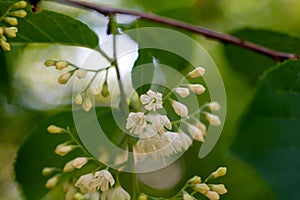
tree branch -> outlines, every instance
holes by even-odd
[[[226,44],[228,43],[245,48],[272,58],[276,61],[283,61],[289,59],[298,59],[297,55],[290,53],[279,52],[253,43],[227,34],[216,32],[212,30],[205,28],[197,26],[192,25],[184,22],[168,18],[152,14],[145,13],[129,10],[118,8],[107,7],[97,4],[90,3],[82,1],[70,0],[63,0],[66,2],[87,8],[95,10],[100,13],[106,16],[113,14],[122,14],[140,17],[140,18],[159,23],[164,24],[171,26],[189,31],[194,33],[199,34],[211,39],[217,40]]]

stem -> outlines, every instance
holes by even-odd
[[[123,86],[122,84],[120,72],[117,60],[117,25],[116,21],[115,16],[114,14],[110,14],[109,16],[111,33],[113,34],[113,65],[115,65],[116,69],[117,78],[119,82],[120,94],[121,101],[120,103],[120,107],[123,112],[125,112],[128,108],[125,95]],[[137,199],[139,192],[139,188],[137,175],[135,172],[135,168],[134,157],[131,153],[130,155],[132,155],[128,157],[131,167],[132,171],[131,175],[132,179],[131,184],[132,182],[132,198],[133,200]],[[128,144],[128,150],[129,152],[133,152],[133,145],[134,143],[133,138],[131,138],[128,134],[127,138]]]
[[[107,7],[97,4],[90,3],[82,1],[70,0],[63,0],[63,1],[71,3],[87,8],[95,10],[102,14],[106,16],[113,14],[123,14],[135,16],[151,21],[156,22],[167,25],[182,29],[198,34],[205,36],[205,37],[217,40],[226,44],[228,43],[236,45],[245,48],[272,58],[276,61],[283,61],[289,59],[298,59],[297,55],[289,53],[279,52],[253,43],[227,34],[216,32],[212,30],[202,27],[196,26],[180,21],[152,14],[145,13],[129,10],[119,8],[115,8]]]

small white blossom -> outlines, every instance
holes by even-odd
[[[110,190],[103,192],[101,196],[101,200],[130,200],[130,195],[120,186],[118,186]]]
[[[53,189],[57,184],[58,180],[58,176],[55,176],[49,179],[48,180],[45,185],[45,187],[49,189]]]
[[[205,196],[211,200],[219,200],[220,198],[219,194],[217,192],[213,191],[207,191],[209,192],[205,193]]]
[[[220,104],[217,102],[213,101],[209,103],[208,102],[207,107],[212,111],[218,111],[220,108]]]
[[[51,126],[48,126],[47,131],[52,134],[57,134],[66,133],[66,130],[57,126],[53,125],[49,125]]]
[[[95,187],[91,187],[92,179],[93,181],[94,177],[93,174],[90,173],[88,174],[83,175],[76,181],[75,186],[76,187],[80,188],[80,191],[83,193],[91,192],[95,190],[97,188]]]
[[[78,105],[81,105],[83,102],[83,98],[81,94],[77,94],[74,99],[74,103]]]
[[[183,200],[198,200],[196,198],[192,196],[188,193],[185,191],[183,191]]]
[[[16,32],[17,34],[18,30],[16,27],[4,27],[4,32],[9,38],[13,38],[16,37]]]
[[[89,87],[90,93],[94,96],[98,95],[99,93],[100,95],[100,89],[97,84],[91,84]]]
[[[73,145],[68,145],[68,142],[63,143],[58,145],[57,146],[55,150],[55,153],[61,156],[64,156],[74,149],[75,149],[75,146]]]
[[[218,126],[221,125],[221,121],[219,117],[215,115],[208,113],[205,114],[207,120],[208,120],[210,124],[214,126]]]
[[[164,127],[165,127],[170,130],[171,128],[172,130],[172,125],[170,121],[166,115],[162,115],[156,114],[154,115],[148,115],[146,116],[146,120],[152,122],[152,126],[153,130],[160,133],[162,130],[163,132]]]
[[[224,185],[225,184],[211,184],[208,186],[212,189],[211,190],[216,192],[221,195],[225,194],[226,192],[227,194],[227,190]]]
[[[78,69],[76,72],[76,76],[80,79],[81,79],[86,77],[87,71],[82,69]]]
[[[75,158],[72,162],[72,165],[77,169],[79,169],[83,167],[88,161],[89,160],[88,157],[77,157],[79,158]]]
[[[192,137],[193,138],[198,141],[200,142],[204,142],[204,139],[202,131],[195,126],[190,124],[189,124],[187,128],[188,130],[188,131]]]
[[[137,150],[143,151],[141,152],[149,153],[153,152],[157,150],[162,146],[163,142],[163,141],[160,135],[156,134],[151,137],[141,138],[139,140],[136,144],[137,148]]]
[[[188,74],[189,77],[193,78],[197,78],[203,76],[205,72],[205,69],[202,67],[198,67],[196,68],[190,72]]]
[[[109,189],[109,185],[112,186],[115,184],[115,181],[113,177],[109,171],[107,170],[96,171],[94,178],[91,183],[90,185],[92,188],[96,188],[98,191],[99,189],[103,192],[108,190]]]
[[[187,106],[186,106],[183,104],[179,102],[172,100],[171,99],[171,104],[176,114],[182,117],[187,117],[188,119],[188,110]]]
[[[145,122],[145,117],[144,113],[140,112],[136,113],[132,112],[130,112],[128,118],[127,117],[126,129],[128,129],[130,133],[137,134],[142,134],[144,129],[147,125],[146,120]]]
[[[201,121],[197,120],[195,124],[194,124],[197,128],[201,130],[203,136],[207,135],[206,134],[207,128],[206,127]]]
[[[67,73],[63,73],[63,74],[59,76],[58,81],[60,84],[66,84],[71,77],[72,77],[73,73],[71,72],[65,72]]]
[[[154,110],[163,108],[162,103],[162,94],[158,92],[155,92],[151,90],[150,89],[147,93],[140,96],[140,100],[143,105],[145,105],[145,109],[150,110]]]
[[[185,98],[185,97],[189,96],[190,92],[189,94],[189,89],[188,88],[178,87],[179,88],[175,88],[174,91],[182,97]]]
[[[91,97],[85,97],[82,104],[83,110],[87,112],[90,111],[93,106],[92,102],[90,98]]]
[[[199,84],[189,84],[188,86],[191,91],[196,94],[201,94],[205,92],[205,87],[203,85]]]

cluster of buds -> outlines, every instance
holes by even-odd
[[[16,18],[24,18],[27,14],[27,13],[24,9],[27,5],[28,4],[24,1],[19,1],[10,6],[3,16],[0,17],[0,45],[4,51],[10,51],[11,47],[9,43],[7,42],[7,38],[5,37],[11,38],[15,38],[18,31],[17,24],[18,26],[18,19]]]
[[[188,181],[188,187],[189,187],[196,192],[197,192],[205,196],[209,199],[212,200],[216,200],[220,199],[220,195],[226,194],[227,190],[224,184],[206,184],[209,180],[217,178],[226,175],[227,169],[224,167],[219,167],[216,171],[211,174],[203,183],[200,176],[195,176]],[[192,200],[197,199],[190,194],[185,191],[183,191],[183,199],[186,200]]]
[[[121,187],[119,182],[115,184],[116,182],[112,174],[108,169],[97,170],[81,175],[78,179],[71,178],[68,180],[62,177],[65,173],[72,174],[73,171],[82,169],[90,161],[94,161],[96,160],[88,155],[74,158],[66,163],[62,169],[51,167],[45,167],[41,173],[45,176],[50,176],[45,185],[46,188],[51,189],[55,188],[59,182],[63,182],[63,190],[65,193],[65,200],[82,199],[102,199],[106,200],[115,199],[119,199],[130,200],[130,195]],[[69,141],[58,145],[55,150],[55,153],[60,156],[64,156],[76,148],[81,146],[78,142],[74,141]],[[47,131],[51,134],[59,135],[60,134],[72,134],[68,128],[66,129],[53,125],[47,127]],[[74,145],[70,143],[76,143],[79,145]],[[117,185],[114,187],[112,186]]]
[[[82,105],[82,108],[87,112],[93,107],[92,98],[93,96],[102,95],[102,97],[107,98],[110,94],[107,81],[108,71],[107,69],[102,69],[97,71],[92,71],[94,74],[95,72],[94,77],[96,77],[101,71],[105,70],[105,79],[102,85],[101,90],[97,83],[95,83],[94,78],[92,80],[88,85],[85,90],[75,96],[73,100],[75,104]],[[67,84],[70,79],[75,74],[78,79],[82,79],[86,77],[89,70],[82,69],[75,65],[67,61],[63,60],[53,61],[55,60],[46,60],[44,63],[46,67],[54,67],[58,70],[63,70],[69,67],[70,67],[74,68],[62,73],[58,78],[58,82],[61,84]]]

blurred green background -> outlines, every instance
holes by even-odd
[[[67,57],[76,53],[63,48],[44,45],[45,46],[28,46],[18,57],[13,68],[9,69],[9,74],[11,75],[13,91],[11,99],[7,99],[4,95],[0,96],[0,167],[0,199],[7,200],[21,199],[14,178],[13,165],[16,155],[17,149],[31,132],[36,129],[40,122],[47,117],[57,112],[66,105],[70,103],[70,87],[56,85],[56,75],[54,71],[47,71],[40,60],[33,58],[37,53],[52,57]],[[151,1],[126,0],[122,1],[98,1],[99,2],[147,12],[151,12],[185,21],[189,23],[210,28],[217,31],[229,33],[234,33],[238,30],[246,28],[274,31],[300,37],[300,28],[299,24],[300,14],[300,2],[296,0],[266,0],[262,1],[256,0],[207,0]],[[233,141],[239,118],[251,99],[253,94],[260,70],[260,65],[249,69],[247,73],[240,73],[233,67],[234,63],[228,61],[224,52],[224,45],[216,41],[208,40],[201,36],[196,36],[197,40],[205,47],[216,63],[223,76],[227,94],[227,116],[223,133],[218,144],[225,150]],[[102,30],[101,26],[105,27],[105,21],[96,22],[86,11],[63,10],[67,8],[57,8],[55,4],[46,3],[41,6],[54,10],[58,9],[73,16],[83,20],[98,31]],[[193,152],[188,152],[193,156],[198,149],[196,145]],[[227,164],[232,161],[220,161],[220,164]],[[244,176],[257,176],[252,172]],[[208,159],[219,158],[211,155]],[[241,161],[240,166],[247,167]],[[215,166],[206,166],[214,170]],[[271,65],[275,63],[265,61]],[[261,66],[264,70],[266,66]]]

